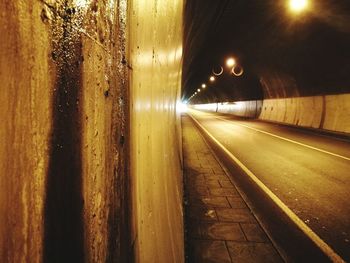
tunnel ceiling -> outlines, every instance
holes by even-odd
[[[188,99],[204,82],[209,86],[193,98],[190,102],[199,103],[221,101],[303,96],[346,93],[350,92],[350,1],[310,0],[308,9],[298,14],[292,13],[288,7],[288,0],[231,0],[227,1],[197,0],[188,0],[185,5],[183,85],[183,99]],[[235,57],[239,65],[243,66],[244,74],[240,77],[235,77],[229,74],[229,70],[225,66],[225,59],[230,56]],[[225,69],[224,73],[211,84],[208,79],[212,72],[212,68],[221,64]]]

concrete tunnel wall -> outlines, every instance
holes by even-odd
[[[342,94],[338,95],[315,96],[280,99],[272,99],[264,100],[261,114],[260,114],[259,119],[283,123],[300,126],[326,130],[345,133],[350,133],[350,94]]]
[[[329,95],[319,96],[299,97],[272,99],[268,99],[253,101],[245,101],[218,103],[202,104],[192,105],[195,109],[212,111],[229,114],[242,117],[254,118],[258,118],[262,120],[292,125],[343,133],[350,133],[350,94],[341,94],[337,95]]]
[[[131,90],[131,179],[133,226],[132,231],[133,243],[137,262],[184,262],[182,194],[181,159],[180,140],[181,136],[179,115],[176,111],[176,104],[180,99],[182,52],[182,12],[183,4],[181,0],[160,1],[155,0],[151,1],[133,1],[130,10],[130,36]]]
[[[179,96],[181,44],[182,1],[116,1],[14,0],[0,2],[0,53],[0,81],[2,85],[0,97],[0,262],[128,262],[134,259],[139,262],[179,262],[183,259],[181,170],[178,137],[174,128],[178,125],[175,105]]]

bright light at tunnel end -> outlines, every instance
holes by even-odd
[[[182,102],[178,102],[177,105],[177,111],[181,113],[186,113],[188,108],[187,105],[188,102],[186,101],[180,101]]]

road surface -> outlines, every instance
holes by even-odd
[[[339,139],[329,136],[322,135],[302,129],[258,121],[238,119],[232,116],[191,110],[191,115],[214,137],[252,172],[285,204],[337,253],[346,260],[350,262],[350,141],[345,139]]]

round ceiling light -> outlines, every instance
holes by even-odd
[[[233,67],[231,71],[233,75],[237,76],[238,77],[243,75],[244,71],[242,67],[240,66],[237,66]]]
[[[236,63],[235,59],[231,57],[232,58],[228,58],[226,61],[226,65],[229,67],[233,67]]]
[[[223,68],[224,67],[218,66],[216,68],[215,66],[212,70],[212,73],[216,76],[220,76],[223,72],[224,71]]]

